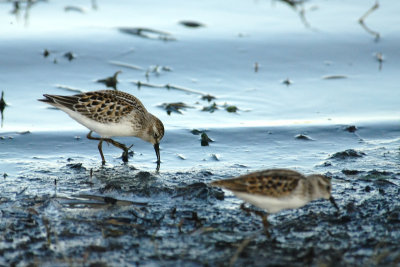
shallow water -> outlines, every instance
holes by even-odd
[[[87,1],[60,1],[38,2],[26,12],[24,2],[18,15],[11,14],[12,3],[0,2],[1,48],[0,81],[6,104],[0,134],[0,193],[0,265],[25,264],[72,266],[97,264],[122,265],[256,265],[313,264],[369,265],[396,264],[400,261],[398,240],[400,236],[399,169],[400,126],[399,122],[397,74],[399,67],[399,3],[383,2],[365,21],[367,26],[381,34],[379,40],[364,30],[357,21],[374,3],[359,1],[306,2],[305,15],[310,27],[305,26],[295,10],[279,1],[236,1],[231,5],[213,1],[193,2],[161,1],[134,2],[121,0],[116,3],[97,1],[96,9]],[[112,75],[122,69],[117,87],[140,98],[149,111],[161,119],[167,131],[161,145],[161,169],[156,173],[155,153],[151,145],[135,138],[116,138],[127,145],[133,144],[134,154],[126,165],[121,162],[121,151],[105,144],[103,150],[108,164],[101,166],[96,142],[86,139],[87,130],[63,113],[36,101],[44,93],[65,94],[106,88],[95,81]],[[325,201],[316,201],[299,210],[283,212],[269,217],[272,239],[262,235],[262,221],[239,210],[240,201],[231,194],[208,186],[208,182],[266,168],[290,168],[306,174],[323,173],[333,177],[333,194],[342,210],[338,216]],[[153,33],[147,38],[121,32],[124,27],[142,27],[170,33],[159,36]],[[161,104],[182,102],[190,107],[168,115]],[[200,146],[200,136],[192,133],[193,129],[205,131],[213,141],[207,146]],[[200,98],[208,94],[215,96],[218,109],[211,113],[201,110],[214,104]],[[184,20],[201,22],[205,27],[190,28],[177,23]],[[64,11],[65,6],[83,6],[84,12]],[[237,106],[238,112],[228,113],[225,106]],[[70,51],[76,57],[70,61],[63,55]],[[375,53],[382,53],[384,57],[381,67]],[[158,87],[137,86],[138,81]],[[134,65],[140,69],[127,68],[120,64]],[[281,82],[287,79],[293,82],[289,86]],[[43,53],[46,48],[50,52],[46,58]]]

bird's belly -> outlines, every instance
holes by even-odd
[[[89,118],[69,109],[63,109],[69,116],[81,124],[93,131],[97,133],[102,137],[105,138],[117,136],[136,136],[136,135],[132,126],[127,120],[122,120],[118,123],[108,122],[110,123],[102,123]]]
[[[281,211],[279,210],[298,208],[303,206],[308,202],[304,199],[300,198],[296,196],[279,198],[270,197],[259,195],[255,195],[246,193],[242,193],[236,192],[235,195],[240,198],[247,202],[265,210],[271,213],[275,213]]]

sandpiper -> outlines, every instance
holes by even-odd
[[[236,196],[253,205],[263,209],[270,213],[275,213],[285,209],[292,209],[301,207],[314,200],[322,198],[330,200],[337,210],[339,209],[331,194],[331,184],[330,179],[322,175],[313,175],[305,176],[295,171],[284,169],[269,169],[261,171],[255,172],[240,176],[235,178],[215,181],[210,185],[221,187],[232,191]],[[255,212],[262,217],[267,235],[269,235],[267,230],[268,224],[267,219],[267,215]],[[242,204],[241,208],[247,211],[250,211]]]
[[[147,111],[139,99],[134,96],[124,92],[112,90],[102,90],[83,93],[70,96],[52,95],[44,94],[45,99],[38,100],[49,104],[60,109],[65,112],[72,118],[81,124],[90,129],[87,138],[93,140],[99,140],[98,148],[102,159],[102,164],[105,165],[105,159],[102,150],[102,141],[110,143],[124,151],[123,160],[128,162],[128,152],[129,148],[110,138],[117,136],[135,136],[153,144],[157,158],[157,168],[159,168],[160,160],[159,144],[164,134],[164,127],[162,122],[156,117]],[[98,133],[101,138],[92,137],[92,132]]]

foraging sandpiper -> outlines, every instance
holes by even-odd
[[[331,194],[331,183],[330,179],[322,175],[313,175],[305,176],[295,171],[284,169],[268,169],[243,175],[235,178],[215,181],[210,184],[230,190],[238,197],[245,201],[265,210],[269,213],[275,213],[285,209],[292,209],[301,207],[314,200],[322,198],[330,200],[337,210],[339,209]],[[267,231],[268,224],[266,215],[255,212],[256,214],[262,216],[264,225],[267,235],[270,235]],[[250,211],[242,204],[241,208],[247,211]]]
[[[124,92],[112,90],[102,90],[83,93],[70,96],[52,95],[44,94],[45,99],[39,99],[39,101],[45,102],[62,110],[79,123],[90,129],[87,138],[94,140],[99,140],[98,148],[102,159],[102,163],[105,164],[105,159],[102,150],[102,141],[110,143],[124,151],[123,160],[128,162],[128,152],[129,148],[122,144],[111,139],[111,137],[120,136],[135,136],[153,144],[157,157],[157,168],[159,168],[160,160],[159,144],[164,134],[164,127],[162,122],[156,117],[147,111],[139,99],[134,96]],[[92,137],[91,132],[97,132],[101,138]]]

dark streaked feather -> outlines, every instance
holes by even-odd
[[[216,181],[211,183],[212,185],[221,187],[225,188],[234,192],[240,192],[253,194],[262,195],[273,197],[281,197],[289,195],[296,187],[301,179],[306,179],[303,175],[297,172],[291,170],[281,169],[271,169],[252,173],[235,178],[223,180]]]

